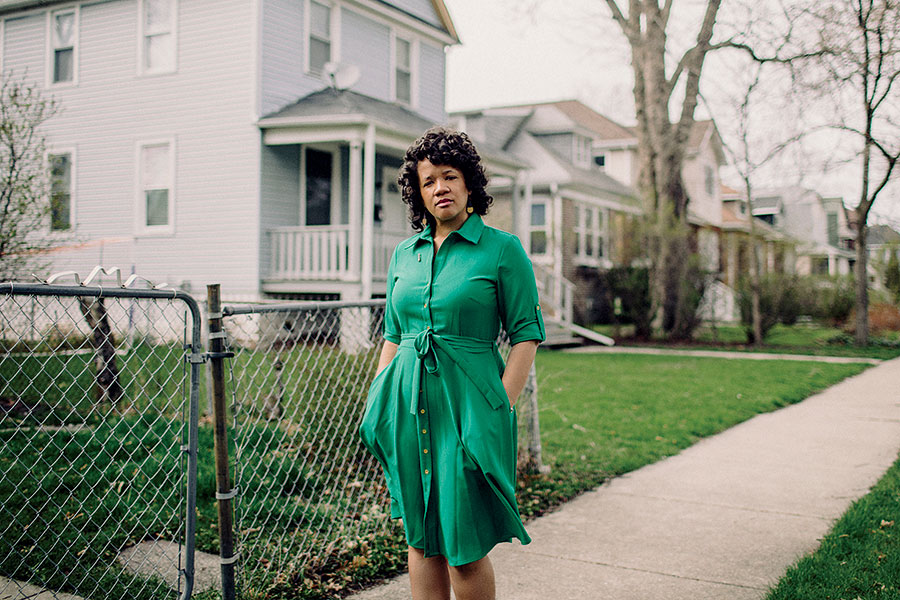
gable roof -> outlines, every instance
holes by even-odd
[[[630,204],[638,204],[633,190],[601,171],[581,168],[575,166],[570,162],[559,156],[552,146],[538,136],[531,137],[566,171],[572,184],[578,187],[599,189],[620,196]]]
[[[900,244],[900,233],[899,233],[891,227],[887,225],[873,225],[868,227],[866,238],[867,238],[867,245]]]
[[[350,90],[338,90],[331,88],[324,88],[301,98],[289,105],[260,119],[260,126],[264,127],[290,120],[301,121],[332,116],[350,118],[356,116],[363,116],[398,131],[405,132],[418,136],[434,123],[398,104],[385,102]]]
[[[405,107],[401,105],[384,101],[350,90],[338,90],[328,87],[312,93],[277,111],[265,116],[258,121],[258,126],[262,129],[270,129],[283,127],[361,124],[371,123],[409,138],[410,143],[435,124]],[[479,141],[477,145],[482,157],[517,169],[526,166],[522,161],[494,143]]]

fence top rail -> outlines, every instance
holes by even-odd
[[[222,312],[224,316],[242,315],[279,312],[329,310],[333,309],[379,307],[385,306],[385,299],[377,299],[375,300],[340,301],[315,301],[257,305],[244,305],[224,306]]]

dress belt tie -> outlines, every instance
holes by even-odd
[[[410,414],[416,413],[421,385],[421,372],[423,368],[429,373],[436,375],[440,373],[440,366],[435,348],[439,348],[458,366],[460,370],[473,384],[492,407],[496,409],[508,403],[508,398],[500,398],[494,387],[472,368],[460,350],[491,350],[495,348],[495,341],[470,337],[440,334],[429,328],[415,334],[402,334],[400,346],[413,346],[417,355],[418,363],[413,380],[414,392],[411,399]]]

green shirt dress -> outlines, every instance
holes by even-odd
[[[400,346],[393,360],[372,382],[360,431],[365,446],[376,456],[383,468],[390,496],[392,517],[403,519],[408,545],[424,550],[425,557],[443,555],[453,567],[481,559],[498,543],[518,538],[524,545],[531,541],[520,519],[515,498],[517,443],[516,411],[511,411],[501,377],[505,366],[495,344],[501,325],[513,344],[528,340],[544,341],[545,335],[532,265],[516,236],[487,226],[477,214],[471,214],[458,231],[451,232],[436,253],[430,227],[397,245],[388,270],[384,338]]]

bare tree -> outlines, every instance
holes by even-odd
[[[631,50],[638,143],[639,191],[644,200],[650,227],[648,246],[651,262],[651,293],[656,326],[676,338],[689,336],[693,320],[686,312],[687,294],[684,284],[690,253],[687,213],[689,199],[682,178],[682,168],[687,152],[688,137],[694,122],[694,112],[698,102],[700,79],[705,58],[712,47],[711,40],[721,0],[707,0],[694,44],[680,55],[673,68],[669,60],[670,47],[668,30],[673,0],[665,0],[662,6],[655,0],[629,0],[627,11],[622,10],[616,0],[606,0],[606,4],[627,40]],[[669,116],[675,113],[679,115],[675,123]]]
[[[783,131],[776,135],[762,123],[771,118],[774,87],[763,80],[763,71],[768,65],[768,61],[758,60],[731,66],[738,74],[738,92],[725,102],[728,114],[726,118],[717,119],[722,124],[728,123],[727,135],[723,135],[723,146],[742,185],[747,204],[749,237],[750,241],[749,266],[750,270],[751,322],[753,345],[763,343],[765,332],[761,307],[762,288],[758,226],[753,215],[753,203],[755,182],[761,175],[761,170],[793,144],[801,140],[807,132],[802,130],[797,132]]]
[[[56,114],[60,108],[55,100],[46,98],[36,85],[29,84],[24,77],[18,78],[11,73],[3,73],[0,77],[0,281],[17,278],[27,274],[27,269],[35,267],[40,251],[47,248],[50,242],[44,232],[48,227],[50,185],[48,169],[45,160],[45,141],[40,129],[41,125]]]
[[[826,108],[820,112],[826,115],[823,125],[846,136],[860,169],[859,196],[853,208],[856,243],[855,277],[856,281],[856,343],[867,344],[869,335],[868,308],[867,246],[868,217],[875,202],[891,181],[900,156],[900,95],[896,84],[900,74],[900,3],[896,0],[806,0],[788,7],[793,34],[788,36],[790,43],[783,46],[795,56],[774,58],[790,65],[794,79],[807,93],[807,102],[818,102]],[[759,60],[774,60],[753,56]],[[805,36],[795,32],[806,32]]]

